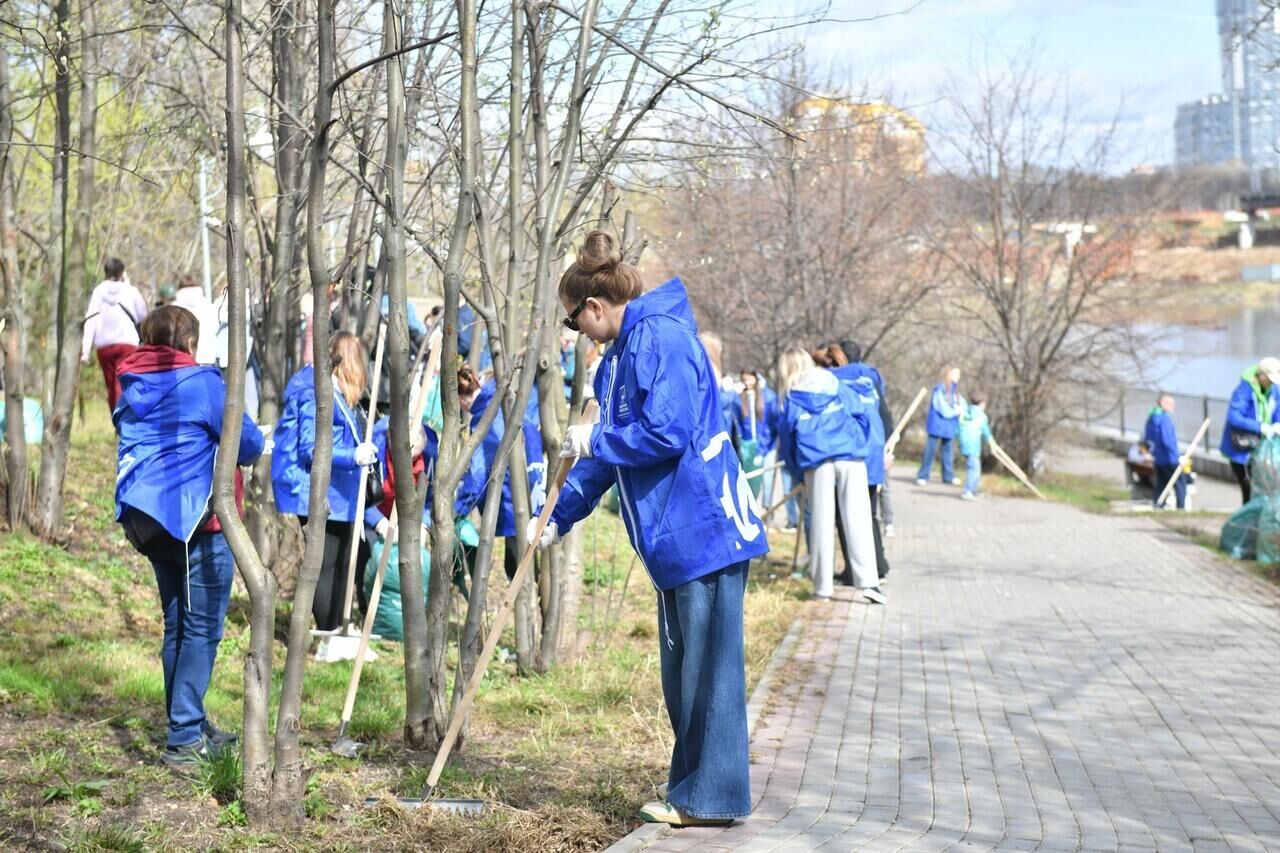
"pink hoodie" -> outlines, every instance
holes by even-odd
[[[87,361],[91,350],[117,344],[129,344],[138,345],[140,341],[135,323],[139,327],[149,311],[139,291],[127,279],[118,281],[108,279],[95,286],[87,309],[82,344],[82,360]]]

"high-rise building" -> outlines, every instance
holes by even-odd
[[[1223,93],[1179,106],[1175,126],[1176,162],[1180,165],[1238,162],[1255,173],[1280,166],[1280,18],[1269,0],[1216,0]]]

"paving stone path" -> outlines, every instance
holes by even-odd
[[[1280,851],[1280,597],[1274,588],[1145,518],[1090,515],[1063,505],[995,498],[962,503],[955,488],[894,481],[898,536],[889,541],[894,568],[886,608],[850,601],[814,602],[789,659],[779,667],[752,738],[754,815],[726,829],[643,828],[619,845],[619,849],[782,851],[1098,850]]]

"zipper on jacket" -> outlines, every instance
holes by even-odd
[[[669,621],[665,605],[665,593],[657,587],[638,542],[639,536],[638,525],[628,491],[625,485],[621,466],[614,466],[620,495],[620,504],[626,512],[630,530],[634,536],[633,543],[639,559],[654,589],[658,593],[662,612],[664,630],[669,650],[675,648],[670,634]],[[613,424],[613,402],[617,372],[620,360],[620,354],[612,360],[608,392],[603,418],[607,418],[607,423]]]

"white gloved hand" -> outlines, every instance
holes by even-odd
[[[274,446],[274,441],[267,437],[264,441],[264,445],[262,455],[270,456],[273,452]]]
[[[538,549],[546,549],[562,540],[556,522],[548,522],[536,541]],[[537,529],[538,519],[533,517],[526,528],[526,542],[532,545],[535,541],[535,537],[538,533]]]
[[[377,463],[377,446],[371,442],[361,442],[354,448],[354,459],[357,465],[364,466],[371,466]]]
[[[568,427],[560,453],[561,458],[583,457],[589,459],[592,455],[591,442],[594,430],[594,424],[577,424]]]
[[[884,467],[886,471],[892,469],[895,459],[895,455],[889,451],[884,452]]]
[[[385,540],[390,530],[390,524],[388,518],[382,518],[376,523],[374,530],[378,537]]]
[[[1261,435],[1265,438],[1270,438],[1276,435],[1276,424],[1264,423],[1261,426]]]

